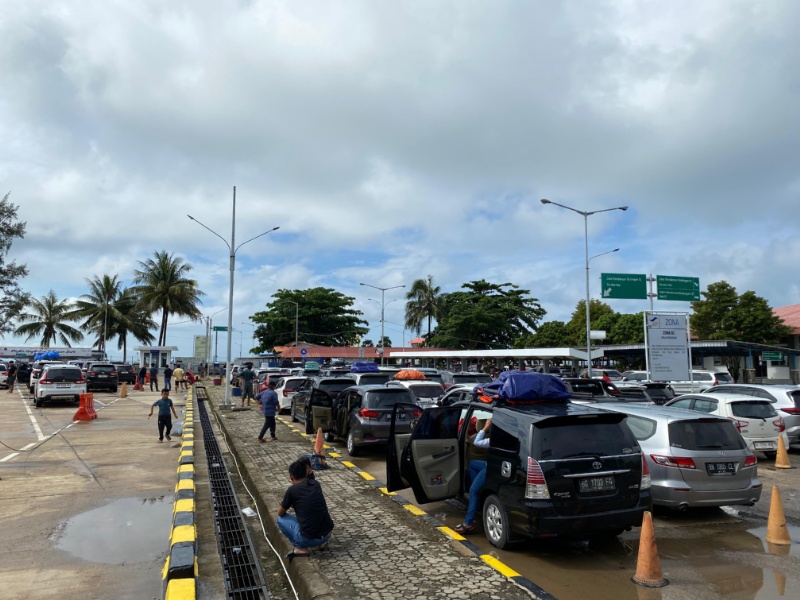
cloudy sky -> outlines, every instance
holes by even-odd
[[[228,251],[223,242],[187,218],[188,212],[230,241],[233,185],[237,186],[237,243],[278,225],[281,229],[242,247],[237,255],[233,346],[235,356],[251,335],[248,319],[280,288],[332,287],[352,297],[379,338],[380,293],[358,285],[362,282],[384,287],[407,284],[430,273],[445,292],[474,279],[516,283],[538,298],[550,319],[567,320],[585,291],[583,217],[538,201],[544,197],[588,212],[627,204],[630,208],[589,217],[589,255],[621,249],[591,261],[591,296],[600,297],[599,273],[644,273],[700,277],[701,288],[724,278],[741,292],[753,290],[776,307],[800,302],[800,118],[800,35],[800,3],[793,0],[581,1],[289,2],[250,0],[0,0],[0,135],[0,192],[10,194],[28,228],[25,240],[15,242],[10,255],[30,267],[22,286],[39,297],[51,289],[64,298],[85,294],[87,277],[116,273],[128,285],[138,262],[163,249],[187,259],[205,295],[202,311],[220,325],[227,319]],[[386,292],[386,332],[397,346],[404,340],[402,289]],[[188,356],[202,325],[172,323],[167,341]],[[646,301],[609,301],[620,313],[647,309]],[[656,301],[656,309],[688,311],[688,303]]]

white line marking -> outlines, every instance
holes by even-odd
[[[35,442],[27,445],[22,448],[21,447],[21,451],[25,451],[37,445],[36,444]]]
[[[30,420],[37,435],[38,441],[44,441],[45,437],[42,432],[40,427],[37,422],[28,404],[24,398],[22,398],[23,405],[25,409],[28,414]]]
[[[5,462],[15,457],[19,454],[19,452],[15,452],[1,459],[0,458],[0,462]]]

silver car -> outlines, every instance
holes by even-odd
[[[621,403],[598,403],[593,406],[627,414],[627,423],[640,445],[650,471],[653,504],[680,509],[695,507],[712,507],[728,505],[752,505],[761,498],[762,484],[757,475],[757,460],[731,420],[713,415],[700,415],[695,411],[658,406]]]

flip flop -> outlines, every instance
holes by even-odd
[[[310,554],[310,552],[302,553],[297,553],[294,549],[285,555],[288,560],[289,560],[290,564],[294,558],[299,557],[308,557]]]

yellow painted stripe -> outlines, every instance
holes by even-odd
[[[174,513],[181,512],[194,512],[194,499],[180,499],[175,502]]]
[[[162,580],[166,578],[168,572],[169,564],[169,553],[168,553],[162,569]]]
[[[329,452],[328,454],[330,457],[337,458],[341,456],[341,454],[334,452]]]
[[[505,576],[511,578],[520,576],[520,574],[509,567],[492,556],[487,554],[483,554],[480,558],[486,562],[490,566]]]
[[[180,490],[186,490],[184,489],[194,490],[195,488],[193,479],[182,479],[177,482],[175,489],[176,492]]]
[[[194,600],[196,597],[196,586],[194,578],[187,578],[185,579],[174,579],[169,581],[164,598],[167,600]]]
[[[172,533],[170,538],[171,544],[182,542],[194,542],[196,539],[196,531],[194,525],[184,525],[172,529]]]
[[[185,465],[180,465],[178,469],[178,473],[192,472],[193,474],[194,470],[194,465],[192,464],[183,464]]]
[[[460,541],[464,541],[466,538],[457,533],[456,531],[448,527],[444,526],[442,527],[437,527],[437,529],[449,537],[455,540]]]
[[[370,474],[360,470],[359,475],[363,478],[368,481],[372,481],[376,479],[371,475]]]
[[[386,487],[382,487],[378,489],[385,495],[390,496],[395,496],[398,495],[394,492],[389,492],[387,488]]]
[[[193,456],[193,451],[191,450],[183,451],[182,449],[180,456],[181,458],[185,456],[189,456],[189,457]]]
[[[355,468],[356,465],[348,461],[343,461],[342,464],[347,467],[350,468]]]
[[[412,504],[405,504],[404,506],[406,510],[407,510],[413,514],[419,516],[426,515],[427,513],[416,506]]]
[[[329,449],[332,447],[329,445],[325,445],[325,444],[321,447],[324,449]]]
[[[182,441],[182,446],[183,448],[188,447],[192,447],[193,449],[194,442],[193,444],[193,440],[189,440],[185,438]]]

